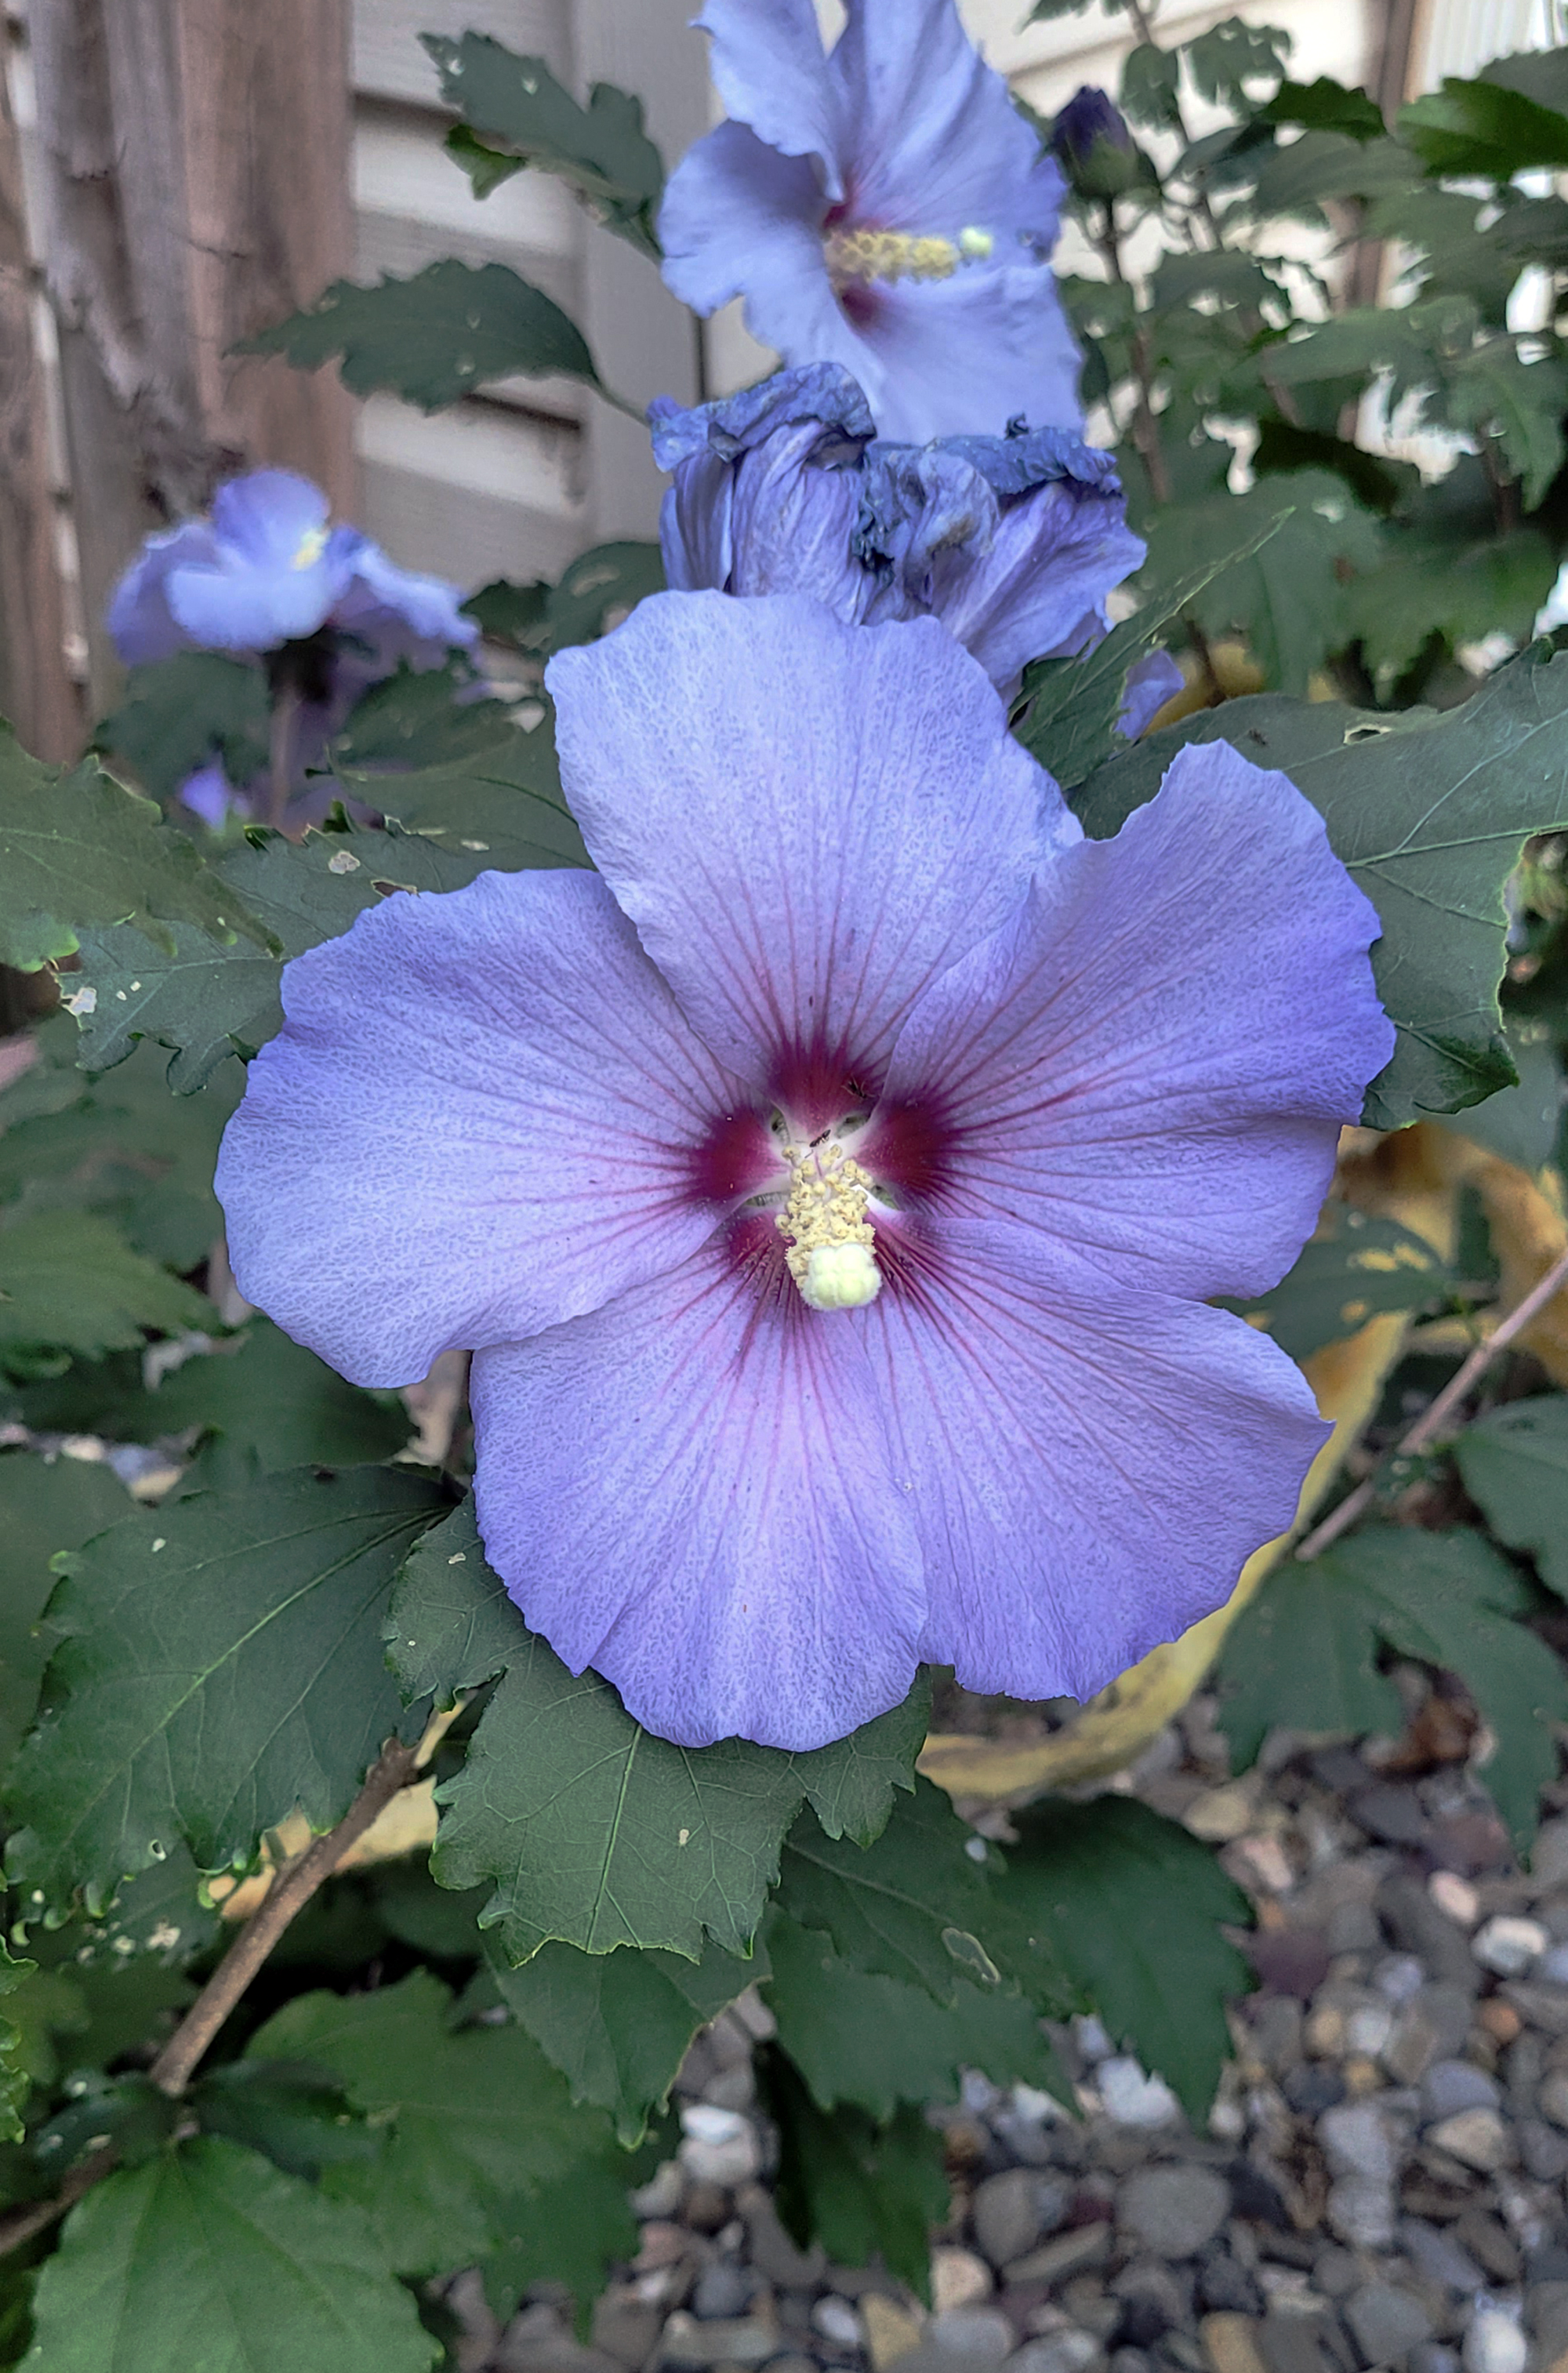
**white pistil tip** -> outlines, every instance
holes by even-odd
[[[804,1275],[797,1281],[802,1297],[812,1309],[825,1311],[863,1307],[874,1300],[881,1288],[881,1276],[871,1245],[856,1242],[816,1245],[809,1252]]]
[[[970,226],[961,229],[958,235],[958,245],[960,252],[966,259],[983,260],[990,257],[993,251],[995,242],[993,234],[978,227]]]

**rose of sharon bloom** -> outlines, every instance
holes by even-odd
[[[592,1666],[654,1732],[695,1746],[729,1735],[796,1749],[832,1740],[902,1699],[922,1658],[947,1662],[975,1689],[1083,1697],[1224,1598],[1247,1554],[1286,1525],[1323,1429],[1301,1373],[1266,1337],[1206,1302],[1275,1282],[1312,1229],[1343,1123],[1392,1047],[1366,956],[1378,924],[1295,787],[1218,744],[1190,747],[1114,841],[1091,843],[1016,741],[981,670],[933,620],[849,628],[806,598],[651,597],[611,637],[553,660],[563,781],[598,871],[487,874],[450,895],[398,895],[284,971],[285,1029],[255,1059],[216,1174],[239,1289],[343,1373],[366,1385],[408,1383],[447,1346],[472,1346],[477,1516],[488,1554],[526,1618],[575,1672]]]
[[[848,24],[831,53],[824,56],[812,0],[710,0],[696,21],[712,35],[711,69],[730,118],[690,150],[669,180],[659,219],[666,283],[701,315],[743,294],[750,329],[791,364],[838,361],[865,387],[881,434],[915,444],[958,432],[998,432],[1013,415],[1076,428],[1078,355],[1048,265],[1065,184],[1061,171],[965,35],[953,0],[848,0]]]
[[[260,470],[226,482],[215,494],[210,516],[148,537],[110,599],[107,622],[122,659],[130,666],[159,660],[193,648],[254,655],[313,636],[327,625],[343,629],[369,645],[374,674],[389,672],[401,657],[424,667],[442,663],[452,646],[470,647],[478,637],[477,623],[458,611],[459,590],[443,580],[401,570],[360,530],[329,524],[329,500],[312,483],[283,470]]]
[[[741,393],[690,409],[660,397],[648,407],[656,461],[675,475],[661,509],[661,546],[668,584],[682,590],[714,589],[745,596],[787,590],[809,592],[853,624],[934,614],[965,644],[1006,695],[1030,659],[1082,653],[1108,631],[1107,594],[1143,562],[1145,546],[1129,529],[1113,458],[1064,429],[949,438],[915,448],[874,438],[869,406],[850,374],[829,363],[781,373]],[[1135,735],[1183,680],[1163,651],[1139,663],[1121,724]]]

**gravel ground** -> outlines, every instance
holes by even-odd
[[[1074,2121],[1040,2095],[969,2079],[961,2107],[929,2113],[946,2129],[953,2213],[934,2241],[932,2313],[884,2274],[839,2270],[797,2250],[780,2227],[766,2185],[771,2136],[752,2113],[751,2045],[769,2015],[753,2002],[734,2008],[695,2040],[677,2088],[686,2139],[636,2200],[643,2246],[596,2305],[589,2347],[573,2338],[571,2310],[541,2286],[504,2331],[486,2311],[477,2275],[459,2276],[448,2297],[464,2328],[463,2373],[642,2373],[642,2368],[772,2367],[772,2373],[1568,2373],[1568,1783],[1557,1791],[1526,1876],[1468,1759],[1478,1744],[1474,1713],[1411,1668],[1399,1673],[1411,1721],[1399,1743],[1326,1747],[1277,1732],[1253,1771],[1233,1782],[1209,1701],[1199,1699],[1119,1783],[1213,1842],[1255,1906],[1258,1990],[1232,2013],[1235,2051],[1205,2133],[1191,2131],[1165,2087],[1117,2052],[1093,2018],[1053,2032],[1083,2114]]]

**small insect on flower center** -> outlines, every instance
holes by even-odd
[[[830,1135],[805,1148],[788,1147],[792,1175],[788,1202],[774,1222],[786,1241],[785,1263],[806,1303],[821,1311],[863,1307],[876,1298],[882,1282],[874,1250],[874,1232],[867,1216],[872,1180]]]
[[[308,530],[302,538],[290,562],[290,567],[296,570],[303,570],[314,566],[321,557],[328,542],[327,531],[323,527],[318,526]]]
[[[953,239],[863,228],[830,229],[823,241],[829,275],[836,292],[856,284],[896,283],[901,279],[944,280],[952,276],[961,263],[983,261],[994,251],[994,235],[980,228],[968,225]]]

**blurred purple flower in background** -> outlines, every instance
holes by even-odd
[[[932,614],[981,661],[1000,691],[1011,691],[1028,660],[1086,651],[1107,631],[1106,596],[1142,563],[1145,546],[1129,529],[1113,458],[1062,428],[943,439],[921,448],[872,438],[869,407],[850,374],[830,364],[782,372],[746,392],[689,410],[659,398],[648,409],[656,460],[675,473],[660,520],[665,568],[671,587],[751,595],[796,590],[816,596],[849,623],[878,623]]]
[[[228,482],[216,490],[210,519],[192,520],[149,538],[111,596],[107,621],[120,655],[130,666],[153,662],[192,649],[259,655],[311,637],[329,625],[352,633],[368,646],[378,673],[388,672],[401,656],[416,665],[439,665],[453,646],[470,648],[478,638],[478,625],[459,610],[459,590],[439,579],[401,570],[358,529],[329,525],[330,505],[319,488],[285,470],[260,470]]]
[[[923,1657],[981,1691],[1085,1696],[1224,1598],[1249,1552],[1286,1525],[1323,1428],[1302,1374],[1270,1339],[1209,1302],[1267,1290],[1312,1231],[1344,1122],[1393,1046],[1365,953],[1378,926],[1298,791],[1219,744],[1190,747],[1114,842],[1090,842],[1017,742],[984,674],[934,620],[851,628],[808,599],[649,598],[611,637],[552,662],[564,783],[598,871],[487,874],[451,895],[395,896],[285,969],[285,1029],[254,1060],[216,1175],[240,1291],[360,1384],[407,1384],[447,1347],[472,1347],[477,1514],[488,1553],[527,1618],[575,1671],[594,1666],[651,1729],[692,1746],[730,1735],[801,1749],[840,1736],[901,1699]]]
[[[730,118],[690,150],[669,180],[659,221],[668,286],[703,316],[742,295],[752,332],[791,364],[838,361],[862,384],[881,435],[915,443],[962,432],[996,433],[1016,414],[1047,425],[1078,427],[1077,353],[1049,266],[1064,185],[1061,171],[965,35],[953,0],[848,0],[848,25],[831,53],[824,55],[812,0],[709,0],[697,22],[712,35],[711,70]]]

